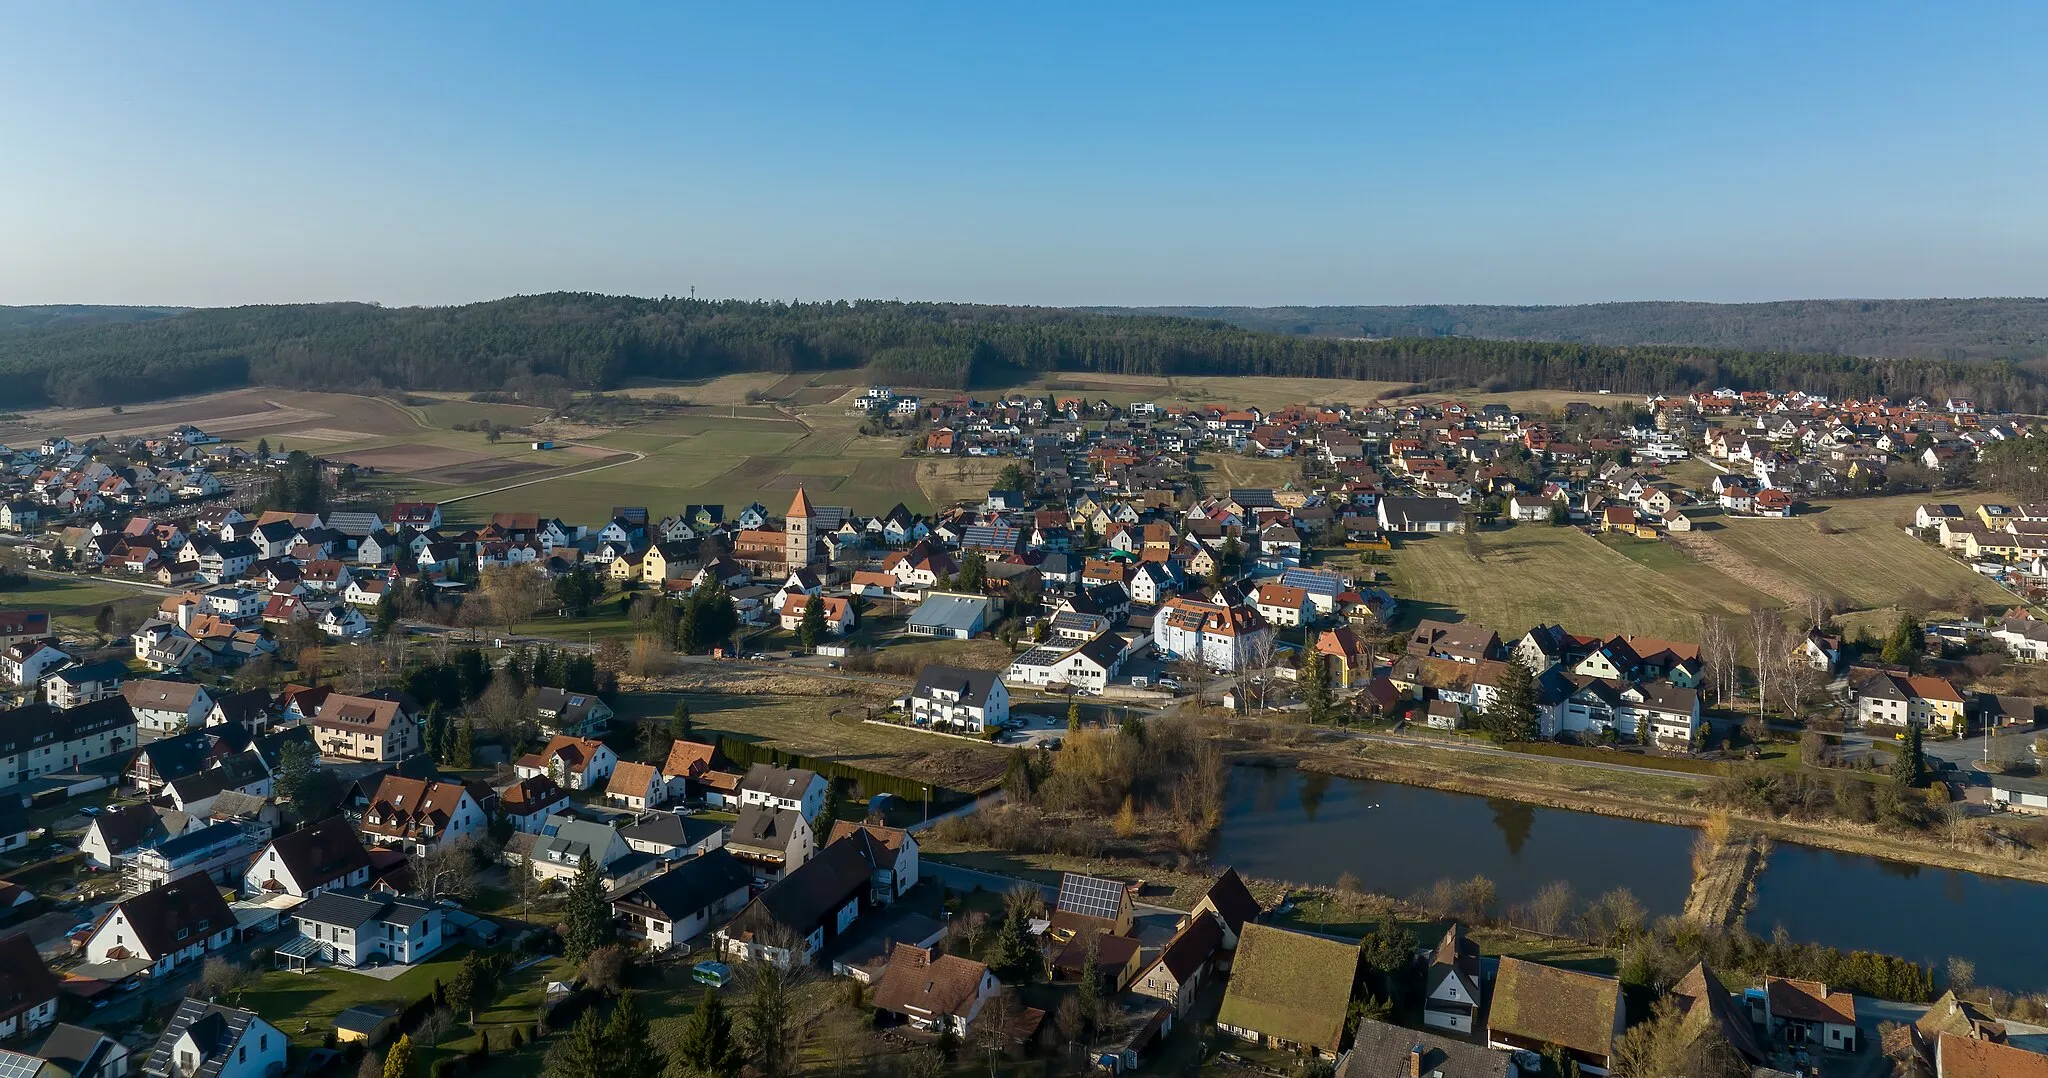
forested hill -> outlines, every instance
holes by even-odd
[[[0,306],[0,334],[38,329],[78,327],[109,323],[144,321],[179,313],[186,308],[164,307],[148,307],[66,304],[62,305]]]
[[[2048,298],[1821,300],[1739,304],[1639,302],[1562,306],[1443,305],[1439,306],[1196,307],[1089,308],[1098,312],[1220,319],[1245,328],[1267,332],[1340,337],[1467,337],[1574,342],[1612,346],[1669,345],[1904,358],[2037,360],[2048,357]]]
[[[1972,394],[1988,406],[2048,410],[2048,388],[2014,364],[1861,359],[1692,347],[1629,347],[1435,337],[1367,341],[1254,332],[1218,320],[960,304],[881,302],[784,303],[634,298],[562,293],[443,308],[402,308],[341,304],[200,309],[153,320],[0,333],[0,401],[114,404],[249,382],[304,388],[499,390],[541,385],[607,389],[632,376],[691,378],[745,370],[796,371],[871,365],[878,377],[923,386],[988,387],[1037,371],[1161,374],[1253,374],[1428,382],[1496,389],[1550,387],[1640,393],[1713,387],[1803,389],[1838,396]]]

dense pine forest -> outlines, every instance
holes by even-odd
[[[1265,332],[1338,337],[1469,337],[1570,342],[1612,346],[1669,345],[1903,358],[2048,360],[2048,298],[1989,298],[1981,299],[1821,300],[1731,304],[1691,302],[1629,302],[1560,306],[1441,305],[1396,306],[1088,308],[1098,312],[1219,319],[1241,327]]]
[[[1801,389],[1837,396],[1971,394],[1988,406],[2048,411],[2048,387],[2034,374],[2011,363],[1879,359],[1679,346],[1627,347],[1428,336],[1365,340],[1256,332],[1214,319],[944,303],[716,301],[558,293],[444,308],[388,308],[361,303],[201,309],[138,321],[20,328],[0,335],[0,398],[20,405],[117,403],[247,383],[323,389],[512,390],[540,381],[596,389],[633,377],[696,378],[737,371],[800,371],[873,366],[878,376],[915,385],[963,388],[996,385],[1032,372],[1089,372],[1157,375],[1252,374],[1444,383],[1487,389],[1550,387],[1640,393],[1713,387]]]

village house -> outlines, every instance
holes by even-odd
[[[116,695],[66,709],[43,703],[33,703],[0,713],[0,788],[52,774],[69,771],[127,752],[136,744],[136,720],[132,709],[124,698]]]
[[[157,1038],[141,1071],[150,1078],[264,1078],[284,1071],[289,1047],[288,1036],[252,1011],[225,1006],[195,998],[185,998]]]
[[[62,650],[54,638],[38,638],[20,641],[10,645],[0,654],[0,682],[18,687],[33,687],[39,685],[48,673],[74,660]]]
[[[763,880],[778,879],[799,867],[813,855],[817,841],[807,818],[795,809],[759,803],[742,805],[725,841],[725,849],[750,866],[756,877]]]
[[[1886,671],[1869,671],[1852,680],[1851,699],[1857,721],[1871,725],[1903,729],[1908,725],[1920,727],[1944,736],[1951,736],[1967,728],[1966,701],[1952,683],[1938,676],[1897,674]]]
[[[1216,1021],[1218,1030],[1263,1047],[1335,1059],[1342,1046],[1342,1034],[1360,959],[1355,945],[1250,922],[1241,927],[1225,995]]]
[[[1214,962],[1222,950],[1223,929],[1219,918],[1206,912],[1188,915],[1158,954],[1132,981],[1131,989],[1138,994],[1162,1000],[1170,1004],[1176,1017],[1183,1017],[1214,969]]]
[[[0,1039],[20,1037],[52,1025],[56,1021],[61,984],[42,959],[28,933],[17,931],[0,939]]]
[[[618,762],[617,754],[602,741],[556,734],[537,752],[521,757],[514,765],[515,774],[522,779],[545,775],[564,790],[585,791],[595,789],[608,780]]]
[[[964,1036],[971,1032],[974,1021],[1002,988],[992,972],[981,962],[905,943],[897,943],[873,991],[873,1006],[920,1031]]]
[[[613,913],[623,935],[643,941],[656,953],[689,942],[707,931],[711,924],[742,909],[748,901],[754,879],[751,869],[724,849],[716,847],[642,883],[612,900]]]
[[[380,690],[365,697],[334,693],[324,699],[311,723],[319,753],[325,758],[383,763],[393,763],[422,750],[418,704],[409,697],[394,690]]]
[[[614,710],[594,693],[573,692],[565,689],[542,687],[535,691],[534,708],[543,728],[552,733],[583,739],[601,738],[608,731]]]
[[[439,951],[444,943],[442,914],[424,903],[383,892],[372,892],[359,896],[328,892],[314,897],[290,911],[298,936],[276,948],[275,955],[289,968],[304,968],[318,963],[349,968],[388,964],[404,966],[416,963]]]
[[[393,773],[384,775],[363,810],[358,830],[368,845],[395,848],[409,853],[422,848],[445,848],[465,840],[483,838],[490,824],[482,802],[489,799],[489,793],[456,780],[416,779]]]
[[[905,712],[914,724],[940,731],[978,734],[1007,721],[1010,711],[1010,695],[997,672],[933,664],[926,666],[920,673],[917,683],[905,700]]]
[[[811,962],[821,949],[847,932],[869,906],[873,865],[865,858],[870,848],[860,843],[842,840],[828,846],[756,895],[733,921],[717,932],[719,954],[732,961],[766,961],[780,967]]]
[[[237,920],[212,881],[202,875],[191,875],[155,886],[117,902],[92,929],[83,949],[90,963],[120,963],[159,978],[228,944],[234,935]]]
[[[621,761],[615,765],[607,780],[605,795],[607,803],[636,812],[643,812],[658,805],[667,799],[668,785],[656,765],[630,761]]]
[[[330,890],[346,890],[368,887],[373,865],[355,829],[344,816],[333,816],[302,829],[272,838],[250,863],[243,877],[241,891],[245,897],[256,898],[283,895],[305,899]]]
[[[1782,1037],[1790,1044],[1807,1045],[1845,1052],[1855,1052],[1860,1044],[1855,998],[1852,993],[1831,990],[1824,983],[1765,975],[1762,992],[1749,996],[1751,1020],[1767,1029],[1773,1037]]]
[[[1478,946],[1466,935],[1463,924],[1453,921],[1431,956],[1426,979],[1423,1012],[1423,1025],[1462,1036],[1472,1036],[1481,1004],[1481,975]]]
[[[660,864],[655,858],[642,856],[636,858],[616,826],[557,813],[546,821],[528,856],[531,874],[539,881],[557,880],[565,882],[575,877],[586,863],[594,863],[608,888],[620,886],[636,874],[650,874]]]
[[[126,681],[122,687],[122,695],[128,702],[135,716],[139,730],[157,734],[171,734],[202,726],[214,703],[213,698],[204,687],[195,682],[178,680],[145,679]]]
[[[1504,957],[1499,962],[1486,1019],[1485,1042],[1491,1048],[1534,1051],[1561,1050],[1586,1074],[1605,1075],[1612,1071],[1615,1043],[1624,1028],[1624,1012],[1619,981],[1609,977]]]

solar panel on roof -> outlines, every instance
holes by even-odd
[[[0,1078],[32,1078],[45,1062],[40,1058],[13,1051],[0,1051]]]
[[[1122,882],[1070,873],[1065,873],[1062,879],[1057,901],[1057,910],[1110,920],[1118,919],[1125,887]]]

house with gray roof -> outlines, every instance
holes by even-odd
[[[743,804],[724,846],[728,851],[749,865],[757,877],[764,880],[779,879],[807,862],[815,851],[816,839],[806,817],[796,809],[763,804]]]
[[[226,1007],[191,998],[185,999],[157,1039],[142,1071],[151,1078],[261,1078],[284,1071],[288,1049],[286,1035],[252,1011]]]
[[[278,960],[292,969],[321,964],[361,967],[391,963],[409,966],[439,952],[445,941],[442,913],[421,901],[377,891],[359,896],[331,892],[312,897],[291,912],[298,936],[277,948]]]
[[[935,664],[925,667],[905,703],[905,711],[915,724],[943,732],[978,734],[1007,720],[1010,712],[1009,694],[1001,679],[999,671],[973,669]]]
[[[712,923],[745,907],[755,877],[751,867],[722,848],[717,848],[687,860],[613,899],[612,908],[625,935],[645,940],[651,949],[659,951],[693,939],[708,930]]]

